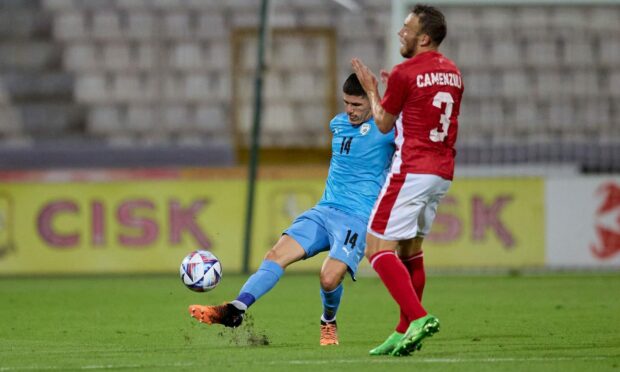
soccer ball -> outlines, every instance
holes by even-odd
[[[180,266],[180,277],[186,287],[193,291],[200,292],[206,292],[215,288],[220,281],[222,276],[222,267],[220,262],[214,254],[205,250],[197,250],[187,255],[183,260]]]

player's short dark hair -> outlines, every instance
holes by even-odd
[[[366,97],[367,95],[357,77],[355,73],[351,73],[345,81],[342,88],[344,93],[348,95]]]
[[[421,28],[421,32],[428,35],[435,44],[439,46],[447,34],[447,25],[443,13],[436,8],[435,7],[423,4],[416,4],[412,10],[412,13],[418,16]]]

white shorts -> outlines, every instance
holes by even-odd
[[[385,240],[396,241],[410,239],[416,237],[425,237],[429,232],[436,215],[436,211],[439,203],[449,189],[451,182],[435,175],[404,173],[400,174],[389,174],[381,192],[374,206],[367,229],[370,234]]]

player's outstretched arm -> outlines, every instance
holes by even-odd
[[[378,90],[378,81],[376,77],[362,61],[354,57],[351,62],[353,69],[357,76],[369,99],[374,119],[377,126],[382,133],[388,133],[393,128],[396,118],[397,117],[385,111],[381,105],[381,97]]]

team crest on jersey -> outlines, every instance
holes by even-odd
[[[360,130],[360,134],[362,135],[366,135],[370,130],[370,125],[369,123],[365,123],[361,125]]]

